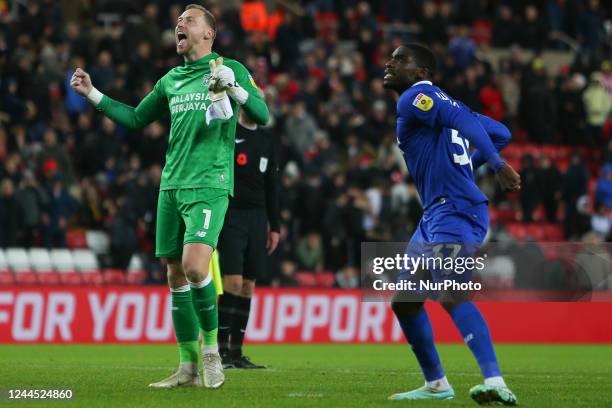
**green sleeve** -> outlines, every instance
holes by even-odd
[[[158,119],[160,119],[167,110],[168,104],[162,84],[163,77],[156,84],[151,92],[143,98],[136,108],[130,106],[117,101],[105,95],[96,108],[112,120],[130,129],[139,129]]]
[[[256,123],[263,126],[267,124],[269,119],[269,110],[264,100],[261,96],[253,78],[245,67],[240,63],[233,61],[235,63],[230,66],[234,71],[235,77],[240,86],[250,94],[246,102],[242,107],[250,118]]]

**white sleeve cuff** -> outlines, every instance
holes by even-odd
[[[231,97],[238,103],[241,105],[244,105],[248,99],[249,95],[249,93],[243,88],[239,85],[237,86],[228,88],[228,92],[229,92]]]
[[[92,87],[92,88],[88,95],[87,94],[87,99],[95,106],[97,106],[101,101],[104,95],[103,93],[102,93],[94,87]]]

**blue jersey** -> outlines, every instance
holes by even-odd
[[[401,94],[397,106],[397,138],[409,171],[414,179],[425,210],[441,199],[449,199],[464,208],[487,202],[487,197],[482,193],[474,182],[473,167],[486,162],[496,171],[504,164],[497,152],[510,140],[510,134],[505,126],[484,116],[476,114],[460,102],[454,100],[429,81],[422,81],[415,84]],[[477,147],[473,157],[470,153],[470,145]],[[488,136],[487,127],[493,135]]]

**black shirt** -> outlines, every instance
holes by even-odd
[[[278,150],[278,142],[271,132],[259,127],[253,130],[244,127],[238,123],[236,130],[234,189],[234,195],[230,200],[229,207],[235,209],[243,209],[266,208],[267,215],[271,230],[276,232],[280,232],[279,192],[280,188]]]

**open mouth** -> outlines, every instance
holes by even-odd
[[[187,36],[185,33],[179,32],[177,34],[177,43],[178,47],[184,47],[187,43]]]

